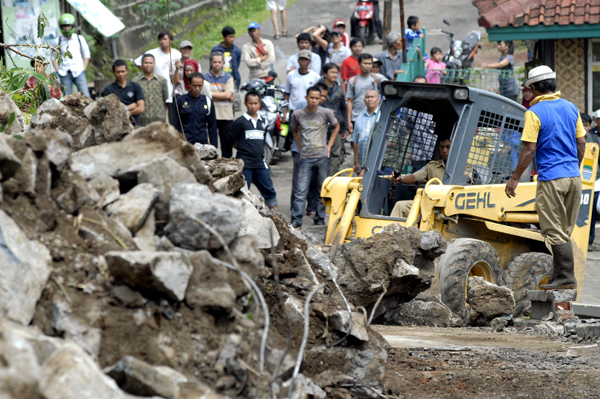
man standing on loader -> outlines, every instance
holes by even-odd
[[[505,192],[509,198],[517,196],[515,190],[522,174],[531,163],[535,153],[538,170],[536,198],[536,204],[542,235],[551,247],[553,256],[553,273],[550,281],[540,286],[541,290],[577,289],[577,284],[574,273],[574,257],[570,237],[575,225],[580,206],[582,186],[580,168],[585,152],[585,131],[577,107],[572,103],[560,98],[561,93],[557,90],[556,73],[546,66],[539,66],[530,71],[525,86],[532,88],[534,95],[530,108],[525,114],[525,122],[522,137],[524,144],[516,169],[506,186]]]

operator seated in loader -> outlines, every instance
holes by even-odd
[[[441,138],[439,144],[439,149],[442,159],[430,161],[427,165],[413,174],[402,177],[392,179],[392,184],[424,184],[435,177],[441,181],[443,180],[446,168],[446,164],[452,142],[449,138]],[[413,200],[406,200],[396,202],[390,216],[405,218],[407,217],[413,204]]]

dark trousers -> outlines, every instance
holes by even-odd
[[[374,23],[377,34],[380,39],[384,38],[383,37],[383,29],[382,22],[380,16],[380,12],[379,1],[373,1],[374,5]]]
[[[260,169],[243,168],[243,174],[248,184],[249,189],[252,183],[257,187],[265,201],[266,205],[271,208],[277,205],[276,193],[274,189],[273,184],[271,177],[270,170],[266,168]]]
[[[230,126],[233,121],[231,120],[217,120],[217,126],[220,142],[221,153],[223,158],[231,158],[233,154],[232,148],[231,141],[229,137],[229,130]]]
[[[321,185],[317,185],[317,177],[315,173],[311,182],[307,200],[306,211],[309,212],[317,212],[317,205],[320,200],[320,191]],[[299,169],[300,159],[299,153],[293,151],[293,177],[291,194],[290,203],[290,209],[293,209],[294,199],[296,198],[296,194],[298,181],[298,173]]]
[[[593,207],[591,214],[592,214],[591,219],[590,232],[589,241],[589,245],[592,245],[594,241],[595,237],[595,227],[597,215],[596,207],[597,207],[598,200],[598,196],[600,196],[600,192],[594,192],[594,196]]]
[[[313,176],[316,171],[317,177],[317,185],[320,187],[327,176],[329,161],[327,157],[315,158],[301,159],[299,165],[296,197],[294,200],[292,208],[292,222],[298,222],[301,226],[311,182],[314,180]],[[315,221],[320,221],[324,220],[326,215],[325,211],[325,207],[322,201],[318,201],[316,209]]]

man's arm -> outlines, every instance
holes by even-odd
[[[223,92],[213,92],[211,91],[213,99],[219,101],[227,101],[231,100],[231,102],[234,98],[234,87],[233,78],[231,78],[227,80],[225,87],[225,91]]]
[[[353,127],[351,120],[352,113],[353,107],[352,98],[349,98],[345,101],[347,101],[347,115],[348,129],[349,133],[351,133],[352,134],[354,130]]]
[[[505,189],[506,194],[509,198],[517,196],[515,191],[518,184],[520,178],[523,173],[531,163],[534,157],[536,148],[536,142],[524,142],[524,146],[522,151],[516,168],[511,179],[508,182]],[[584,148],[585,146],[585,139],[584,141]]]
[[[300,152],[300,136],[299,127],[295,127],[293,130],[293,133],[294,139],[298,148],[299,152]]]
[[[83,36],[80,36],[81,40],[83,57],[84,58],[83,62],[83,66],[84,70],[86,70],[88,66],[91,56],[89,45],[88,46],[87,42]]]
[[[249,68],[258,67],[261,65],[261,60],[258,58],[253,58],[251,53],[252,49],[250,48],[253,46],[249,45],[251,46],[244,46],[242,50],[242,59],[246,64]]]
[[[585,150],[586,146],[585,137],[579,137],[575,140],[577,140],[577,149],[578,155],[579,167],[581,167],[581,164],[583,160],[585,154]]]
[[[218,149],[218,143],[217,122],[214,102],[211,101],[210,113],[208,122],[208,126],[209,143]]]
[[[331,134],[329,142],[327,146],[328,150],[328,159],[330,156],[331,149],[338,134],[340,128],[340,124],[336,121],[334,125],[331,126],[333,126],[333,130]]]
[[[142,98],[142,100],[138,100],[137,102],[130,104],[127,108],[130,112],[132,116],[136,116],[141,114],[145,112],[145,102]]]

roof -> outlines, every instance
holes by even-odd
[[[477,6],[480,17],[478,21],[479,25],[487,29],[494,28],[533,26],[541,25],[546,26],[585,25],[600,24],[600,0],[472,0],[473,5]]]

